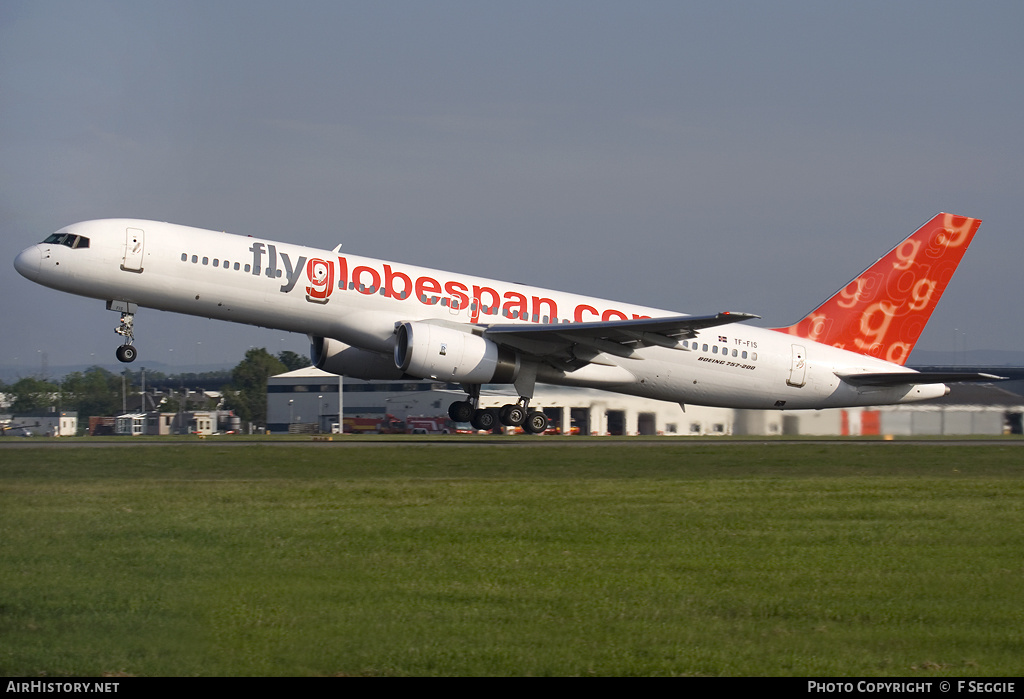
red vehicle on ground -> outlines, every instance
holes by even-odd
[[[406,428],[406,432],[412,434],[452,434],[456,432],[455,426],[451,419],[446,416],[427,417],[423,416],[408,416],[405,422]]]
[[[400,434],[406,431],[405,423],[388,413],[384,418],[372,417],[346,417],[343,421],[343,432],[349,434]]]

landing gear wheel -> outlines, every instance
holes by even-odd
[[[515,404],[509,404],[502,407],[499,412],[499,419],[502,424],[508,426],[522,426],[526,419],[526,411],[522,406]]]
[[[490,431],[494,428],[497,423],[497,416],[492,410],[484,409],[477,409],[474,413],[470,421],[474,429]]]
[[[137,357],[137,350],[131,345],[126,344],[118,347],[116,351],[116,355],[118,360],[123,363],[132,363]]]
[[[448,409],[449,418],[454,422],[461,423],[470,422],[474,414],[474,406],[468,401],[456,401],[451,404]]]
[[[539,411],[535,411],[528,414],[524,423],[523,428],[527,433],[536,434],[541,434],[547,429],[548,419],[544,413]]]

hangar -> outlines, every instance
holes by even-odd
[[[458,384],[424,381],[366,381],[344,378],[312,368],[306,368],[271,377],[268,381],[267,428],[272,432],[331,432],[347,418],[363,420],[383,419],[389,415],[403,422],[410,417],[446,417],[449,403],[465,398]],[[581,434],[731,434],[733,410],[687,406],[685,412],[680,405],[588,389],[538,386],[532,405],[548,414],[552,431]],[[481,394],[481,407],[496,408],[515,399],[509,393],[485,387]]]
[[[926,404],[812,411],[753,411],[677,404],[591,389],[538,385],[532,406],[544,411],[550,422],[549,433],[603,435],[657,435],[674,436],[740,435],[761,436],[784,435],[932,435],[1021,433],[1024,396],[996,385],[956,385],[947,397]],[[309,367],[270,377],[267,392],[267,429],[274,433],[339,431],[347,418],[350,425],[358,421],[370,427],[390,416],[403,424],[411,417],[446,418],[448,404],[465,396],[459,385],[427,381],[366,381],[341,377]],[[510,393],[487,385],[481,393],[481,407],[498,407],[515,399]]]

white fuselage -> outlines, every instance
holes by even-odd
[[[573,323],[667,317],[678,313],[556,291],[272,241],[157,222],[128,219],[109,219],[75,224],[59,231],[89,238],[88,247],[74,249],[58,243],[43,243],[22,251],[15,264],[21,274],[48,287],[88,297],[132,303],[139,306],[335,339],[352,346],[390,356],[397,322],[432,320],[464,325]],[[538,366],[537,381],[569,385],[589,386],[679,403],[740,408],[821,408],[899,403],[938,397],[948,392],[944,384],[857,388],[837,378],[837,373],[909,371],[902,366],[767,329],[736,324],[705,329],[680,349],[655,346],[640,347],[631,358],[602,354],[576,371]]]

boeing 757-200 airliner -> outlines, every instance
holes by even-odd
[[[462,384],[469,397],[451,404],[450,417],[486,430],[499,422],[539,433],[547,427],[544,413],[528,409],[537,382],[596,388],[686,404],[758,409],[807,409],[903,403],[943,396],[950,381],[998,379],[987,374],[920,373],[904,366],[928,319],[982,221],[943,213],[934,217],[798,323],[770,330],[741,323],[758,316],[733,311],[697,316],[362,257],[255,238],[144,220],[108,219],[71,224],[21,252],[13,263],[22,276],[48,287],[106,301],[107,308],[120,313],[118,358],[125,363],[135,360],[133,316],[143,307],[308,334],[315,366],[332,373],[364,379],[431,379]],[[495,412],[477,407],[482,384],[512,384],[520,399]]]

